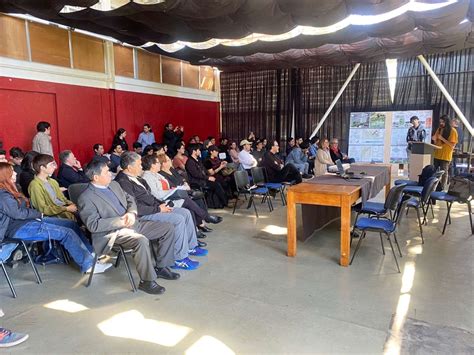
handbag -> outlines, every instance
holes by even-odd
[[[467,178],[456,176],[451,179],[449,187],[448,194],[456,197],[462,200],[467,201],[471,199],[474,192],[474,182]]]
[[[230,167],[226,167],[221,170],[221,174],[224,176],[228,176],[232,174],[236,171],[234,168]]]

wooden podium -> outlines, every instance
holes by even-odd
[[[409,179],[417,181],[418,179],[418,175],[420,175],[424,167],[433,163],[433,152],[436,150],[441,148],[435,145],[429,143],[423,142],[413,142],[409,162]]]

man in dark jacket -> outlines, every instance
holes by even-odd
[[[279,151],[279,145],[277,141],[272,141],[269,145],[263,159],[262,165],[266,170],[269,183],[270,182],[274,182],[278,183],[285,182],[289,182],[302,183],[302,177],[298,169],[291,163],[286,165],[284,165],[283,161],[276,155]]]
[[[61,187],[68,188],[71,184],[80,183],[88,183],[89,180],[84,173],[81,164],[70,150],[65,150],[60,153],[59,157],[61,164],[58,173],[58,180]]]
[[[196,269],[199,263],[188,258],[190,255],[199,256],[207,255],[207,250],[198,247],[197,237],[195,225],[191,214],[187,209],[181,208],[172,208],[154,197],[151,193],[149,186],[145,180],[140,177],[142,171],[141,156],[134,152],[124,152],[121,157],[121,165],[122,170],[116,176],[115,181],[119,183],[123,190],[133,197],[134,197],[137,205],[137,214],[140,220],[147,220],[170,223],[175,227],[175,264],[173,268],[185,269],[190,270]]]
[[[177,143],[181,140],[184,135],[184,130],[182,126],[177,126],[173,128],[173,124],[169,123],[166,123],[164,128],[163,139],[163,143],[168,146],[166,147],[168,148],[167,155],[171,158],[173,158],[176,152],[176,147]]]
[[[225,191],[221,184],[218,182],[214,176],[208,176],[205,168],[199,158],[201,154],[200,145],[201,144],[195,143],[189,145],[188,150],[190,156],[186,162],[185,167],[191,187],[206,188],[208,189],[216,196],[219,201],[219,206],[215,206],[221,208],[228,205],[228,199]]]

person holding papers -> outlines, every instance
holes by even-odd
[[[452,128],[450,124],[450,118],[446,115],[442,115],[439,120],[439,127],[436,131],[432,138],[434,144],[442,148],[435,150],[434,155],[434,164],[435,168],[440,169],[445,171],[441,179],[440,183],[444,191],[448,180],[449,165],[452,159],[453,153],[454,148],[458,142],[458,135],[456,129]]]

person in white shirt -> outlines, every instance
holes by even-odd
[[[51,127],[50,122],[42,121],[37,123],[37,134],[34,136],[32,144],[32,150],[37,152],[41,154],[46,154],[54,157],[52,144],[51,141]]]
[[[238,156],[240,163],[245,170],[249,170],[252,168],[257,166],[257,161],[250,153],[252,143],[245,139],[240,142],[240,147],[241,145],[242,149],[239,153]]]

